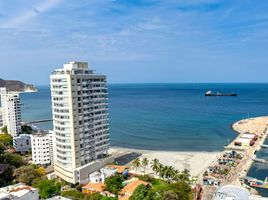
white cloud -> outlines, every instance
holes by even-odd
[[[60,3],[63,1],[61,0],[48,0],[46,1],[23,12],[9,19],[1,25],[0,26],[0,27],[5,28],[16,28],[17,26],[25,24],[27,22],[35,17],[39,14],[43,12],[47,11],[55,7]]]

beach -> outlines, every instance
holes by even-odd
[[[133,149],[117,147],[112,147],[109,152],[113,154],[114,155],[121,155],[130,153],[135,152],[133,153],[141,154],[139,158],[141,159],[146,158],[150,161],[156,158],[161,163],[164,165],[172,166],[176,169],[181,171],[182,170],[187,169],[189,170],[191,175],[194,176],[199,176],[212,162],[216,160],[216,159],[219,154],[219,152],[194,152],[186,151],[188,152],[178,151],[166,151],[144,150]],[[146,173],[153,173],[153,172],[149,166],[145,169]],[[140,167],[137,171],[139,173],[144,173],[144,168]],[[127,165],[131,166],[131,162]],[[136,172],[136,169],[131,169],[133,170]]]
[[[263,134],[263,133],[266,129],[268,124],[268,116],[260,116],[262,117],[251,118],[242,120],[235,123],[234,123],[232,127],[233,129],[234,130],[240,134],[243,133],[248,132],[253,133],[259,136]]]

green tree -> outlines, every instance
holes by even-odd
[[[26,125],[22,125],[21,128],[21,132],[24,134],[32,134],[33,130],[31,126]]]
[[[119,198],[115,197],[101,196],[103,197],[99,200],[119,200],[117,199]]]
[[[5,134],[8,134],[7,126],[5,126],[1,128],[1,132]]]
[[[167,187],[167,191],[171,191],[177,195],[178,199],[183,200],[188,200],[192,199],[192,190],[190,184],[186,182],[182,181],[183,182],[173,183],[169,184],[168,189]]]
[[[123,188],[123,184],[122,184],[124,179],[123,178],[121,175],[117,174],[113,176],[111,176],[105,179],[105,184],[106,190],[112,193],[117,195],[122,188]]]
[[[0,187],[3,187],[8,185],[12,182],[13,178],[13,171],[12,167],[7,167],[0,175]]]
[[[59,193],[61,189],[61,184],[58,182],[54,180],[49,180],[45,179],[47,180],[41,180],[38,184],[37,182],[36,186],[38,189],[40,197],[46,199],[58,194],[59,194]],[[77,191],[71,191],[74,192],[79,192]]]
[[[160,164],[158,159],[155,159],[151,161],[151,166],[152,170],[156,173],[160,172],[159,171]]]
[[[136,158],[133,162],[132,164],[135,169],[136,169],[136,174],[137,172],[137,170],[140,166],[141,165],[140,160],[139,158]]]
[[[0,134],[0,143],[5,146],[8,147],[12,147],[13,145],[13,139],[11,135],[4,133],[6,134]]]
[[[178,200],[179,199],[177,194],[175,192],[171,191],[164,191],[162,197],[163,200]]]
[[[35,168],[34,167],[30,165],[25,165],[27,166],[23,166],[18,168],[14,170],[13,176],[14,176],[16,181],[18,182],[22,182],[28,185],[31,185],[34,179],[35,179],[40,176],[39,175]]]
[[[130,200],[144,200],[149,199],[147,200],[151,199],[149,198],[150,188],[149,186],[146,186],[142,184],[140,185],[139,185],[133,193],[131,197],[130,196]]]
[[[5,148],[3,144],[1,142],[0,145],[0,154],[3,154],[5,150]]]
[[[15,168],[22,166],[24,164],[25,164],[21,156],[17,154],[7,153],[3,153],[5,154],[0,154],[0,163],[9,164],[12,166],[17,167]]]
[[[148,166],[149,162],[147,158],[146,157],[142,159],[142,165],[144,169],[144,175],[146,172],[146,167]]]
[[[90,195],[85,199],[88,200],[101,200],[103,196],[99,193],[94,193]]]
[[[80,192],[75,190],[72,190],[68,191],[64,191],[59,194],[62,194],[60,195],[64,197],[71,198],[73,200],[78,200],[85,199],[85,197],[82,192]]]

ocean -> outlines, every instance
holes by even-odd
[[[116,146],[140,149],[174,151],[205,151],[210,152],[223,150],[223,146],[236,137],[238,135],[230,128],[233,123],[244,118],[268,115],[268,84],[112,84],[108,86],[109,98],[109,108],[111,145]],[[22,108],[22,117],[24,121],[46,119],[51,118],[51,107],[49,86],[39,86],[39,92],[35,93],[27,93],[21,94]],[[263,180],[268,176],[268,169],[267,165],[254,163],[250,169],[247,175]],[[207,90],[219,91],[223,93],[232,93],[234,90],[239,95],[236,97],[205,97],[204,95]],[[268,159],[268,149],[263,149],[257,153],[257,157]],[[52,122],[36,124],[41,128],[49,130],[52,126]],[[268,196],[268,191],[264,190],[260,190],[261,195]]]
[[[115,146],[142,149],[157,150],[182,151],[219,151],[231,140],[236,137],[236,133],[231,129],[231,125],[235,122],[244,118],[267,115],[268,111],[268,84],[112,84],[108,86],[109,98],[109,108],[111,145]],[[25,121],[51,118],[51,107],[49,86],[38,86],[39,92],[35,93],[21,93],[22,111],[22,119]],[[219,91],[225,93],[232,93],[234,90],[239,95],[236,97],[205,97],[204,95],[207,90]],[[52,127],[51,122],[37,124],[40,128],[48,129]]]

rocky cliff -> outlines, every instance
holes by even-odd
[[[6,87],[8,91],[12,91],[25,92],[33,92],[37,91],[37,88],[34,86],[30,84],[26,84],[20,81],[14,80],[6,80],[0,79],[0,87]]]

